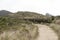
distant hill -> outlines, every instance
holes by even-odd
[[[48,16],[37,13],[33,12],[23,11],[19,11],[15,13],[10,12],[5,10],[1,10],[0,12],[0,16],[7,16],[11,18],[21,19],[30,21],[35,22],[40,22],[38,23],[42,22],[46,22],[44,23],[48,22],[48,23],[52,22],[52,18]]]
[[[5,16],[12,13],[13,12],[10,12],[5,10],[1,10],[0,12],[0,16]]]
[[[23,18],[37,18],[46,17],[44,15],[33,12],[27,12],[19,11],[13,14],[9,14],[9,16],[14,17],[21,18],[25,17]]]
[[[35,22],[40,23],[42,22],[47,23],[51,23],[52,21],[53,19],[54,21],[54,17],[51,17],[44,15],[38,13],[25,11],[26,12],[22,11],[18,11],[18,12],[10,14],[9,13],[9,17],[14,18],[26,20],[31,21],[35,23]]]

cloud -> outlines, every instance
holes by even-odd
[[[59,3],[60,5],[60,0],[0,0],[0,10],[6,10],[14,12],[17,11],[31,11],[40,13],[44,14],[48,12],[49,13],[55,15],[60,15],[59,11],[60,13],[60,8]]]

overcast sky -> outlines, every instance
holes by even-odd
[[[12,12],[21,11],[30,11],[40,13],[42,14],[49,13],[53,15],[60,15],[60,0],[0,0],[0,10],[7,10]]]

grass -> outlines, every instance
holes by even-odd
[[[58,36],[58,40],[60,40],[60,25],[58,24],[50,24],[50,27],[56,32]]]
[[[20,19],[16,18],[6,17],[1,16],[0,19],[0,40],[34,40],[38,35],[38,27],[33,24],[31,24],[33,23],[27,20]]]
[[[16,25],[12,27],[8,28],[10,29],[3,30],[1,34],[0,35],[0,40],[33,40],[37,37],[38,31],[38,30],[37,26],[36,26],[32,24],[19,24],[21,25]]]

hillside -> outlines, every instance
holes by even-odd
[[[25,12],[22,11],[20,12],[20,11],[13,14],[9,14],[9,16],[13,17],[22,18],[33,18],[31,19],[35,18],[37,18],[46,17],[44,15],[33,12],[27,12],[29,11]]]
[[[18,18],[15,16],[12,17],[9,12],[7,16],[7,14],[5,15],[1,15],[0,18],[0,40],[33,40],[37,37],[38,33],[38,27],[33,24],[32,23],[32,22],[22,19]],[[11,14],[13,14],[12,12]],[[0,12],[0,14],[1,14],[1,13]],[[4,14],[4,13],[3,12],[3,14]],[[14,13],[14,15],[15,15],[15,14]],[[17,14],[17,16],[18,16],[18,15]],[[12,37],[12,35],[13,35],[13,36]]]
[[[37,23],[41,23],[42,22],[46,23],[50,23],[54,20],[54,16],[48,17],[50,16],[43,15],[38,13],[32,12],[26,12],[20,11],[22,12],[17,12],[13,14],[9,14],[10,17],[13,18],[22,19],[26,20],[31,21],[34,23],[36,22]]]
[[[5,10],[1,10],[0,12],[0,16],[8,16],[6,15],[13,13]]]
[[[60,23],[59,19],[60,21],[60,16],[56,16],[44,15],[38,13],[32,12],[27,12],[29,11],[23,12],[24,11],[19,11],[15,13],[10,12],[5,10],[1,10],[3,11],[0,11],[0,40],[35,40],[35,37],[36,39],[39,34],[38,29],[39,29],[38,26],[34,25],[37,24],[41,24],[43,25],[41,26],[46,25],[54,30],[58,36],[59,37],[58,40],[60,40],[60,30],[59,32],[60,28]],[[54,25],[53,26],[53,24],[54,24]],[[55,27],[55,25],[56,25],[56,26]],[[44,27],[43,26],[43,28],[44,28]],[[47,31],[48,31],[48,30],[47,29]],[[12,35],[13,35],[13,36],[12,37]]]

